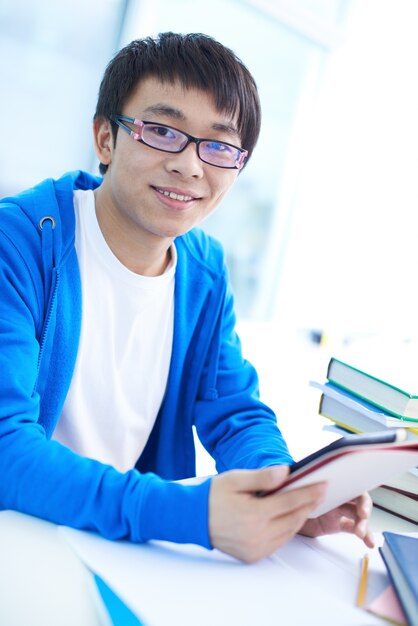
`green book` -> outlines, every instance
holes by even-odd
[[[409,378],[399,375],[402,370],[402,364],[394,363],[394,374],[380,373],[377,368],[368,372],[340,360],[332,357],[328,365],[327,377],[330,382],[392,415],[406,421],[418,422],[418,369],[413,372],[409,371],[405,373]]]

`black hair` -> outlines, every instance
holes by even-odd
[[[167,32],[159,34],[156,38],[149,37],[134,40],[118,52],[107,66],[100,87],[94,119],[105,118],[112,122],[113,137],[115,142],[118,128],[111,117],[122,112],[125,103],[141,81],[152,76],[165,84],[179,82],[183,87],[199,89],[212,95],[216,108],[220,111],[237,117],[237,125],[242,147],[248,150],[248,159],[254,149],[260,130],[261,114],[259,98],[256,84],[250,72],[234,52],[211,37],[200,33],[184,34]],[[100,174],[106,173],[107,165],[100,163]]]

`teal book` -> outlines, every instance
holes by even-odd
[[[332,357],[328,363],[327,377],[330,382],[388,413],[404,420],[418,423],[418,372],[416,362],[412,366],[394,361],[390,366],[381,364],[369,370],[352,365]]]
[[[384,544],[379,550],[384,561],[390,578],[408,621],[409,626],[418,626],[418,537],[416,537],[388,532],[383,532],[384,540]]]
[[[342,427],[346,428],[355,432],[371,432],[387,428],[406,428],[410,439],[418,439],[418,423],[401,419],[382,410],[350,392],[330,382],[322,384],[311,381],[310,385],[322,391],[322,395],[319,412],[326,417],[340,423]]]

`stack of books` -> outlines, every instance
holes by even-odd
[[[408,439],[418,439],[418,372],[414,388],[393,379],[379,377],[333,357],[329,361],[327,373],[327,381],[324,385],[314,382],[310,383],[321,390],[319,413],[330,420],[334,428],[342,434],[375,432],[387,429],[400,427],[406,429]],[[370,492],[375,505],[398,516],[418,524],[418,467],[392,479]]]

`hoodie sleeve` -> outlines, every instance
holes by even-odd
[[[290,464],[293,460],[278,426],[276,417],[272,410],[260,401],[257,373],[253,366],[242,357],[241,344],[235,330],[235,318],[232,292],[228,286],[212,343],[210,347],[200,385],[195,415],[197,433],[208,452],[215,458],[217,470],[221,472],[230,469],[253,469],[278,464]]]
[[[71,527],[94,530],[111,539],[127,539],[138,542],[154,539],[195,543],[210,548],[208,529],[208,497],[210,480],[194,486],[181,485],[163,480],[151,473],[145,474],[132,470],[122,474],[111,467],[90,459],[81,457],[59,443],[48,439],[40,420],[40,397],[36,389],[40,348],[37,333],[42,308],[33,275],[26,264],[25,257],[12,240],[0,229],[0,509],[12,509]]]

